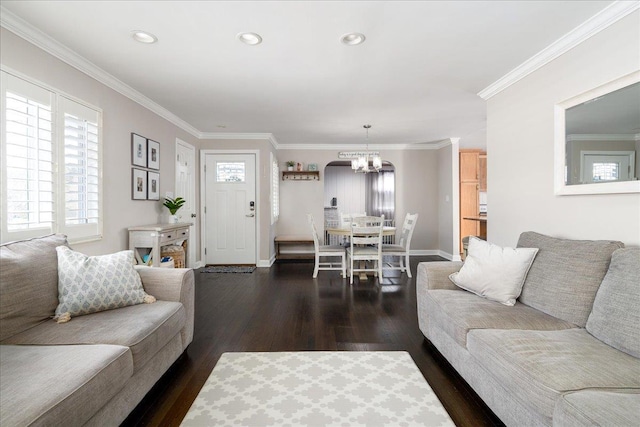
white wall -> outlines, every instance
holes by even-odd
[[[100,241],[74,245],[75,249],[91,255],[109,253],[129,248],[127,227],[157,223],[163,220],[166,210],[159,201],[131,201],[131,131],[160,143],[160,193],[162,197],[168,191],[174,192],[175,180],[175,144],[176,137],[197,147],[201,144],[196,138],[145,108],[8,31],[2,28],[0,34],[0,62],[11,69],[91,104],[103,110],[103,210],[104,220],[103,237]]]
[[[640,194],[565,196],[555,196],[553,183],[554,173],[554,105],[638,69],[640,64],[640,12],[636,11],[488,100],[487,121],[487,149],[490,160],[488,167],[489,211],[488,234],[490,241],[500,245],[514,246],[521,232],[531,230],[555,236],[580,239],[603,239],[620,240],[629,245],[640,246]]]
[[[459,183],[453,181],[452,164],[452,156],[453,146],[449,145],[438,150],[438,197],[437,201],[438,207],[438,227],[439,231],[438,236],[438,245],[439,249],[451,257],[457,254],[457,251],[454,252],[454,235],[453,206],[453,186]]]

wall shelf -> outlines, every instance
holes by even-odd
[[[320,180],[319,171],[282,171],[282,181],[288,180],[297,181],[316,181]]]

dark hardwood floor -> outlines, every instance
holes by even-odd
[[[413,280],[398,272],[389,272],[380,286],[376,278],[360,285],[357,281],[351,286],[334,271],[320,271],[318,279],[312,279],[313,262],[278,262],[268,269],[259,267],[251,274],[224,274],[195,272],[196,282],[195,326],[194,339],[185,353],[161,379],[125,421],[123,425],[178,426],[223,352],[247,351],[299,351],[322,350],[358,351],[367,350],[403,350],[409,353],[447,410],[457,426],[490,426],[502,424],[421,333],[417,324],[415,284],[417,262],[442,260],[438,257],[412,257]]]

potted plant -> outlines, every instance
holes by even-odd
[[[171,218],[173,223],[178,223],[178,218],[176,215],[177,211],[183,206],[186,201],[182,197],[178,197],[174,199],[166,197],[163,206],[168,208],[172,218]]]
[[[293,169],[295,165],[295,161],[287,161],[286,163],[288,172],[289,171],[293,171]]]

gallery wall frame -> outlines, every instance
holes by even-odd
[[[132,168],[132,200],[147,200],[147,171],[137,168]]]
[[[147,167],[147,139],[137,134],[133,133],[131,134],[132,156],[132,163],[133,165],[145,168]]]
[[[160,169],[160,145],[158,142],[148,139],[147,142],[147,166],[149,169],[158,170]]]
[[[159,183],[160,173],[148,171],[147,174],[147,200],[159,200],[160,198]]]

